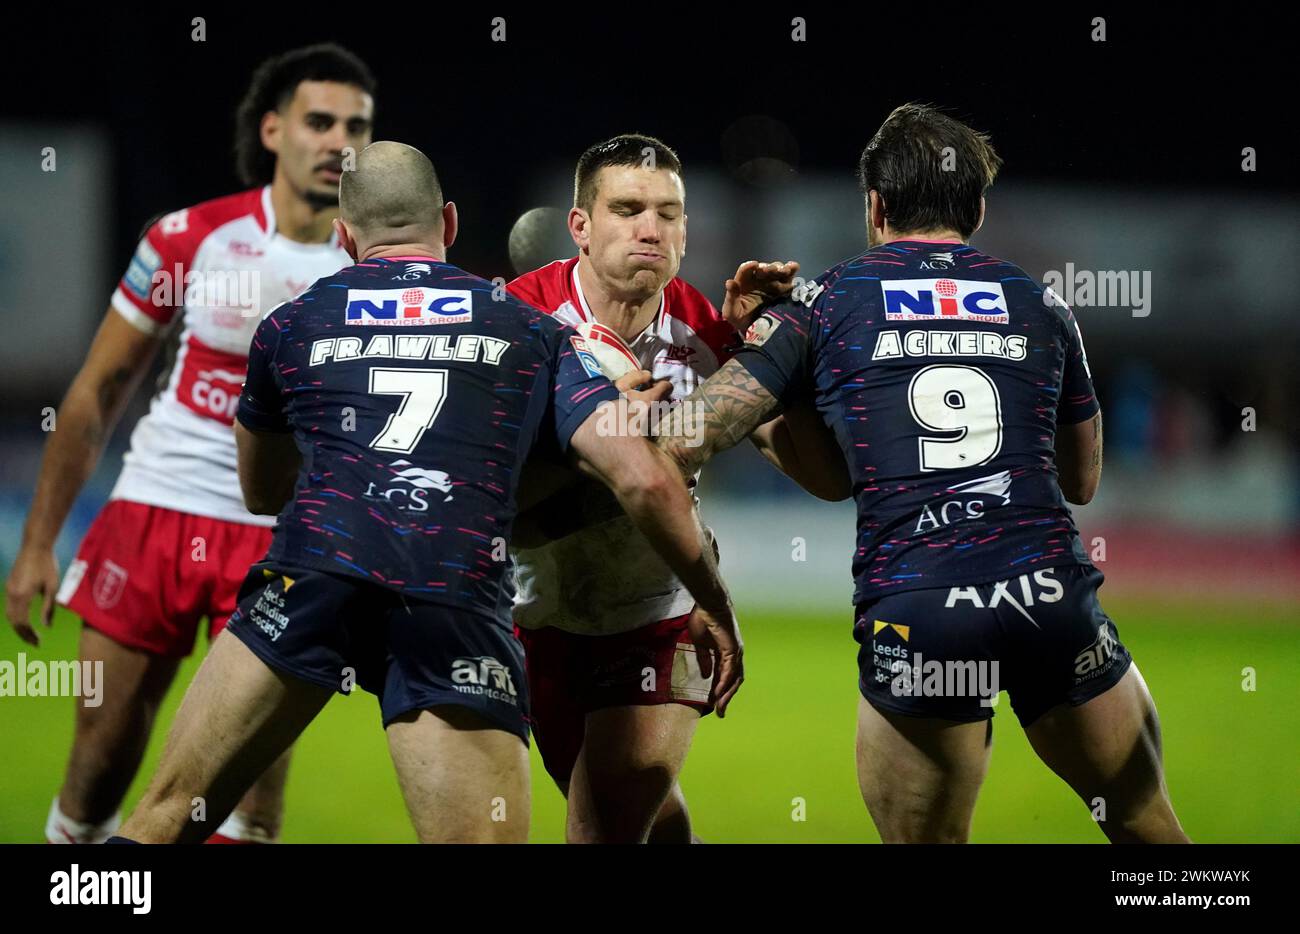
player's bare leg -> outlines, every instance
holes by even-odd
[[[1039,757],[1075,790],[1091,810],[1104,805],[1104,818],[1098,823],[1111,842],[1189,843],[1171,805],[1163,774],[1160,729],[1155,704],[1135,664],[1131,666],[1118,683],[1104,693],[1079,706],[1057,705],[1028,727],[1026,733]]]
[[[857,763],[860,792],[884,843],[966,843],[976,799],[986,773],[991,751],[992,721],[968,723],[883,713],[860,697],[857,740]]]
[[[282,822],[284,806],[284,796],[292,754],[290,749],[277,759],[253,784],[237,805],[231,816],[218,832],[220,836],[212,842],[251,843],[271,843],[278,838]]]
[[[704,843],[699,837],[695,835],[691,824],[689,810],[680,783],[675,783],[655,818],[646,842],[650,844],[667,844]],[[557,786],[567,802],[569,795],[569,783],[556,782]]]
[[[569,788],[566,839],[572,843],[645,843],[658,814],[673,790],[699,720],[699,711],[681,704],[664,704],[652,706],[620,706],[593,711],[587,715],[583,746],[573,770]],[[681,842],[690,842],[688,819],[683,830]]]
[[[91,707],[77,700],[74,738],[63,785],[58,796],[58,808],[64,818],[86,825],[101,825],[113,818],[137,772],[145,752],[156,715],[179,666],[179,659],[167,658],[123,645],[87,625],[82,627],[79,660],[103,663],[101,704]],[[68,831],[55,829],[66,837]]]
[[[184,697],[156,773],[139,805],[121,831],[122,836],[141,842],[202,842],[233,808],[250,784],[250,777],[262,774],[284,753],[333,695],[326,689],[273,671],[237,638],[225,633],[217,637]],[[203,821],[193,819],[198,799],[203,799]]]
[[[444,705],[403,715],[387,727],[389,745],[406,805],[420,843],[519,843],[527,841],[531,810],[528,747],[518,736],[501,729],[465,707]]]
[[[680,782],[676,782],[655,818],[646,842],[652,844],[686,844],[703,842],[694,834],[687,804]]]

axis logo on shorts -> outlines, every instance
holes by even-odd
[[[1000,283],[939,278],[939,279],[882,280],[881,285],[887,320],[971,320],[983,323],[1010,323],[1005,296]]]
[[[451,678],[456,690],[462,693],[482,695],[517,706],[518,693],[514,684],[510,670],[491,655],[471,658],[457,658],[453,660]]]
[[[419,287],[400,289],[362,290],[349,288],[344,323],[348,325],[387,326],[414,326],[464,324],[472,320],[472,293],[468,290],[449,290]]]

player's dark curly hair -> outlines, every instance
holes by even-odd
[[[980,200],[995,178],[1003,162],[991,145],[988,136],[943,113],[931,105],[908,103],[893,110],[863,151],[858,168],[859,183],[864,193],[876,189],[884,203],[885,215],[891,227],[900,232],[920,232],[952,229],[967,239],[979,225]]]
[[[652,166],[657,169],[667,169],[681,175],[682,165],[677,153],[661,140],[644,134],[623,134],[589,147],[579,159],[575,173],[574,196],[574,205],[590,212],[595,202],[597,193],[597,176],[600,169],[610,166]]]
[[[366,64],[353,53],[334,43],[323,43],[292,50],[267,59],[255,70],[249,87],[236,112],[235,150],[237,172],[242,183],[251,186],[268,184],[274,176],[275,155],[264,148],[260,138],[260,124],[267,111],[280,109],[290,101],[299,84],[304,81],[331,81],[355,86],[372,95],[376,92],[376,81]]]

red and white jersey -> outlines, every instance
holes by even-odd
[[[597,635],[619,633],[690,612],[695,601],[626,515],[533,549],[520,549],[516,554],[516,598],[513,618],[522,628],[535,629],[550,626],[578,634]],[[658,314],[642,333],[627,344],[653,378],[670,380],[674,402],[686,398],[730,356],[728,349],[737,336],[706,297],[678,277],[664,288]],[[556,262],[519,277],[506,287],[512,295],[570,325],[596,320],[582,292],[576,258]]]
[[[155,335],[179,326],[176,355],[147,414],[134,427],[122,470],[110,498],[154,505],[189,514],[263,526],[274,525],[274,517],[253,516],[244,507],[237,476],[233,420],[246,372],[249,343],[264,314],[352,261],[334,238],[323,244],[302,244],[277,234],[269,186],[212,200],[166,215],[149,228],[112,298],[112,307],[137,328]]]

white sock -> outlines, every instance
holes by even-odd
[[[120,826],[120,814],[115,814],[110,818],[99,824],[94,824],[75,820],[63,814],[59,807],[57,795],[53,802],[47,821],[45,832],[47,843],[54,844],[87,843],[100,844],[116,833]]]
[[[219,827],[215,833],[231,839],[249,843],[271,844],[275,842],[275,838],[266,832],[264,828],[251,823],[237,811],[231,813]]]

